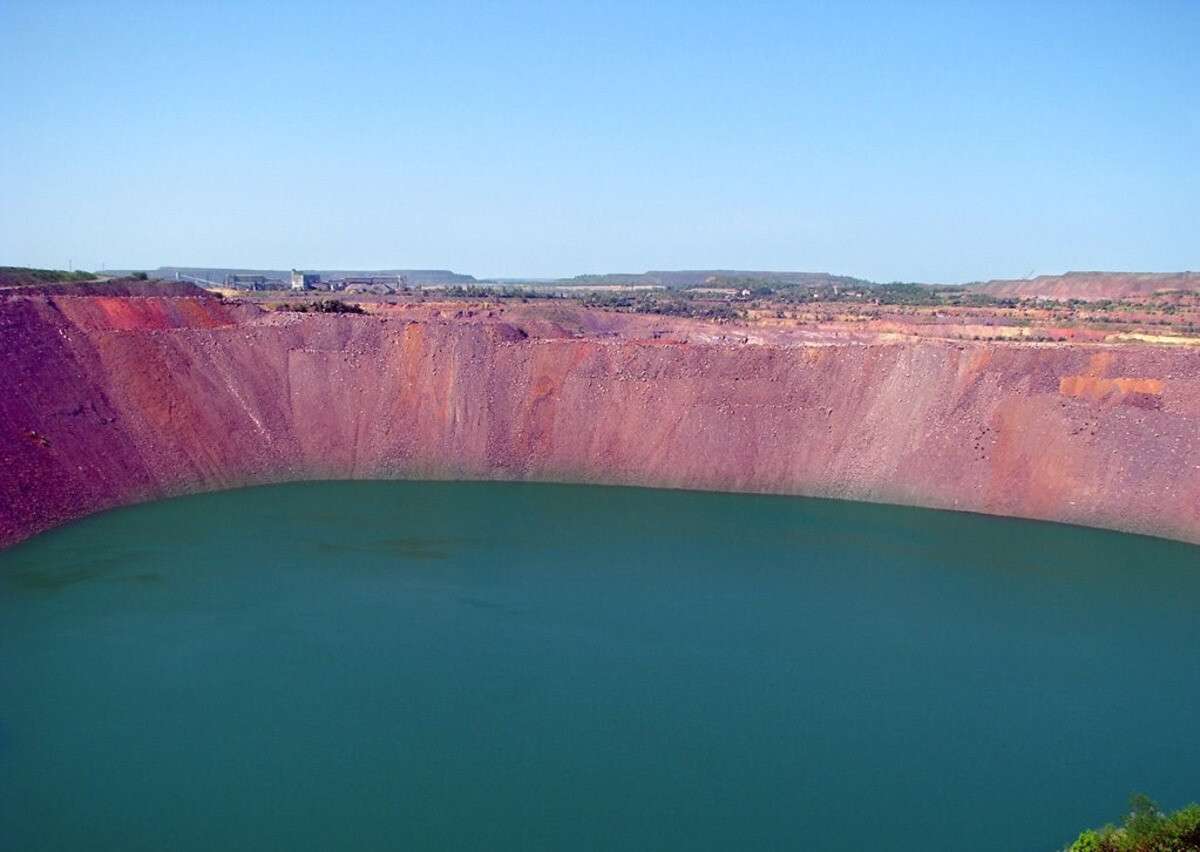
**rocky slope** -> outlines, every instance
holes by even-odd
[[[191,491],[302,478],[367,477],[443,477],[557,480],[836,496],[1075,522],[1200,541],[1200,351],[1140,345],[1060,345],[804,335],[757,338],[734,327],[534,305],[474,310],[374,305],[365,317],[270,313],[204,296],[132,297],[7,294],[0,300],[0,545],[8,545],[52,525],[111,506]]]
[[[1114,299],[1128,299],[1148,296],[1167,291],[1200,291],[1200,273],[1192,272],[1163,273],[1097,272],[1069,272],[1062,275],[1045,275],[1023,280],[996,280],[978,284],[967,285],[969,289],[998,298],[1043,298],[1063,301],[1071,299],[1091,300]]]

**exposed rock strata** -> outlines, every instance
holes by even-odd
[[[998,298],[1043,298],[1063,301],[1073,299],[1089,300],[1132,299],[1151,296],[1157,293],[1176,291],[1190,292],[1200,290],[1200,272],[1160,273],[1102,272],[1069,272],[1062,275],[1044,275],[1029,279],[999,280],[969,285],[970,289]]]
[[[369,316],[271,314],[209,298],[120,298],[25,295],[0,298],[0,546],[102,508],[192,491],[304,478],[437,477],[572,481],[837,496],[1073,522],[1200,541],[1200,351],[1150,347],[808,338],[762,344],[700,324],[653,328],[654,320],[574,310],[447,311],[397,309]]]

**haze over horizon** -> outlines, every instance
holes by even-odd
[[[264,2],[169,9],[152,3],[50,4],[11,0],[0,8],[0,75],[6,133],[0,139],[0,177],[9,201],[0,207],[0,265],[150,268],[167,264],[284,268],[446,268],[483,277],[559,277],[583,273],[705,268],[822,271],[873,279],[947,283],[1079,270],[1169,271],[1200,268],[1200,191],[1199,3],[896,5],[762,5],[746,11],[706,4],[469,7],[294,4],[286,17]]]

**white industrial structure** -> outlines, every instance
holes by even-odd
[[[291,272],[291,290],[304,290],[317,288],[321,281],[321,275],[314,273],[305,273],[294,268]]]

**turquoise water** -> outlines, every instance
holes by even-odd
[[[654,849],[1055,850],[1084,826],[1119,818],[1130,791],[1146,791],[1168,807],[1200,798],[1200,548],[1073,527],[890,507],[775,497],[513,484],[311,483],[198,496],[104,513],[0,553],[0,848],[18,850]]]

